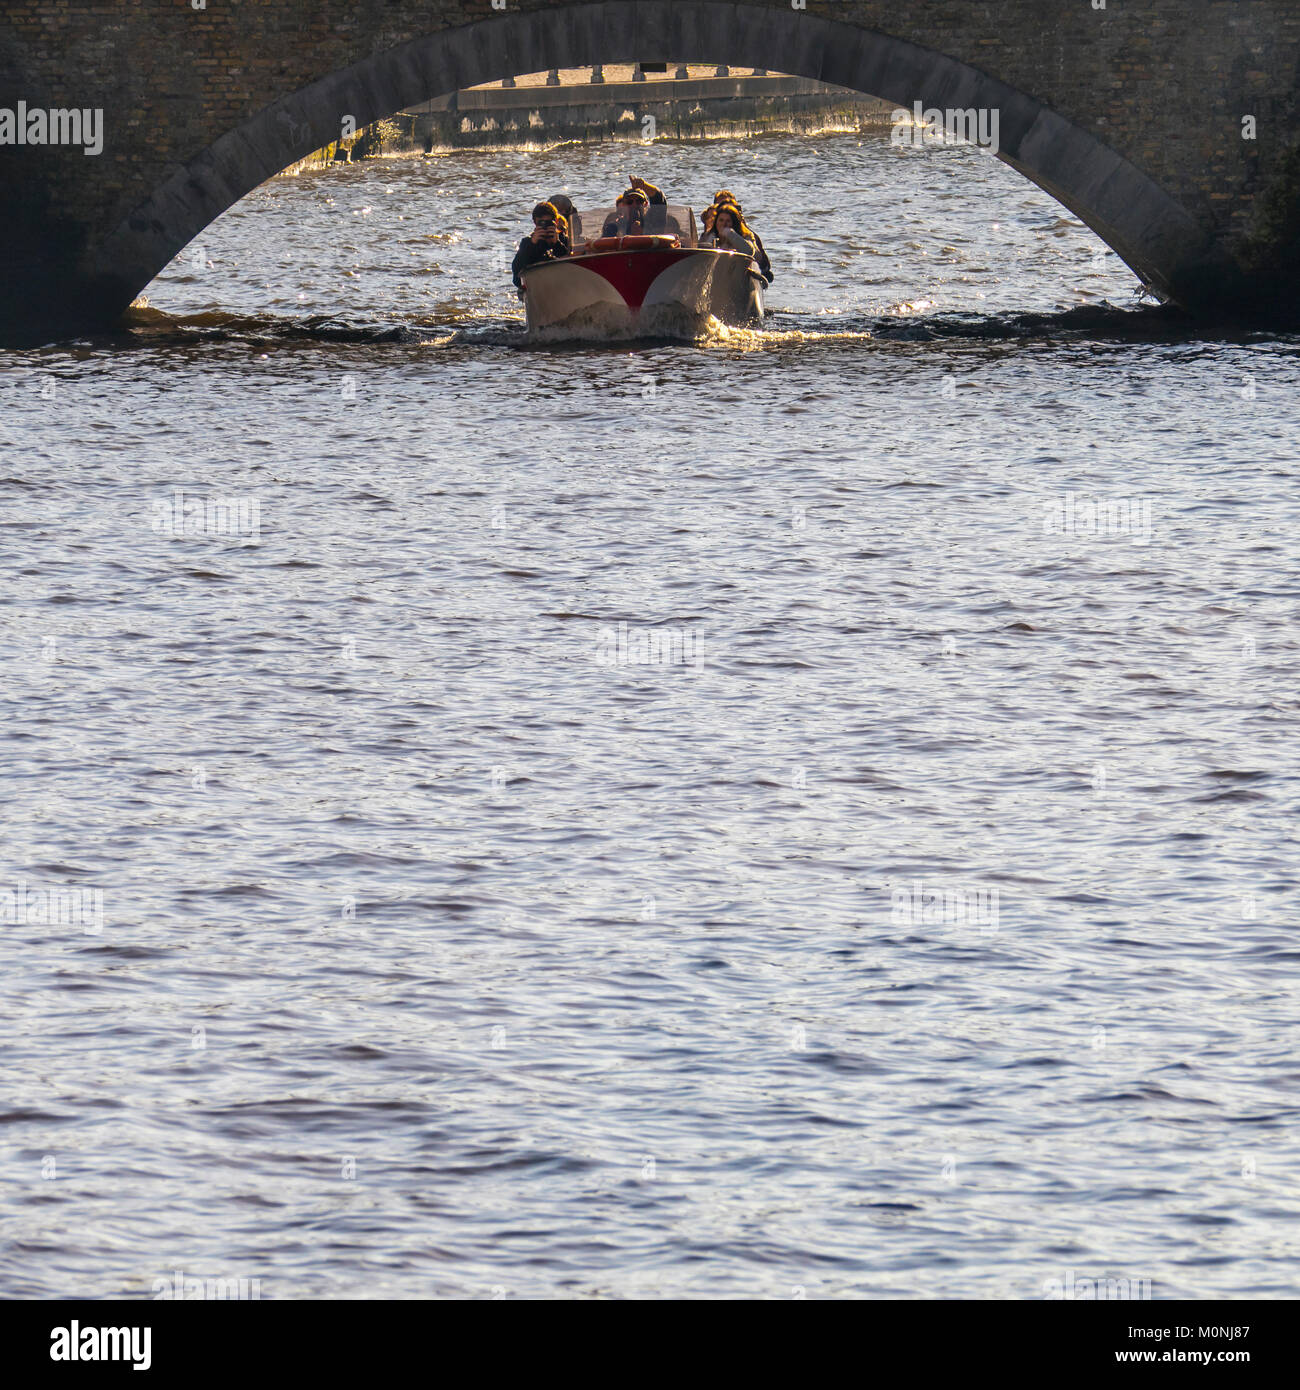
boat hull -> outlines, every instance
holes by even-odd
[[[711,319],[735,327],[761,322],[764,313],[763,282],[747,255],[708,248],[604,251],[534,265],[522,277],[529,335],[541,338],[694,337],[706,330]]]

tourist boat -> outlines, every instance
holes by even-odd
[[[582,242],[583,228],[604,228],[614,209],[575,215],[575,254],[534,265],[521,275],[529,335],[539,339],[655,337],[695,337],[708,330],[711,319],[730,327],[758,324],[764,316],[763,279],[753,260],[740,252],[698,246],[693,212],[688,208],[652,204],[647,217],[647,235],[597,237]]]

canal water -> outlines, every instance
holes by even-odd
[[[0,357],[5,969],[0,984],[5,1296],[152,1298],[180,1278],[239,1281],[262,1297],[797,1297],[1296,1296],[1300,1254],[1297,828],[1297,338],[1192,327],[1141,299],[1135,279],[1076,219],[1006,167],[972,148],[897,149],[886,136],[824,136],[460,154],[340,167],[271,182],[227,213],[160,276],[122,334]],[[740,196],[777,270],[765,327],[692,342],[529,350],[506,268],[536,199],[566,189],[581,208],[607,202],[632,173],[699,207],[723,186]]]

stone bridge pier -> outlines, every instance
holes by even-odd
[[[1193,310],[1259,316],[1300,311],[1300,4],[1293,0],[611,0],[5,0],[0,16],[0,342],[38,341],[111,324],[159,271],[219,214],[266,179],[345,133],[434,96],[524,72],[661,58],[778,71],[848,87],[910,109],[997,113],[998,155],[1087,223],[1158,293]]]

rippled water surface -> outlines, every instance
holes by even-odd
[[[168,1275],[259,1279],[262,1297],[881,1296],[1032,1298],[1066,1277],[1147,1280],[1154,1296],[1295,1296],[1300,1239],[1297,1028],[1297,340],[1195,330],[1135,300],[1136,281],[1082,225],[1010,170],[970,149],[895,150],[879,137],[827,136],[380,161],[274,181],[231,210],[165,272],[123,335],[0,358],[4,870],[11,884],[102,893],[102,932],[11,913],[2,981],[3,1294],[149,1297]],[[567,185],[580,207],[606,201],[630,171],[699,206],[724,185],[740,194],[777,266],[766,329],[689,343],[531,351],[502,265],[534,200]],[[258,536],[166,535],[174,494],[257,502]]]

